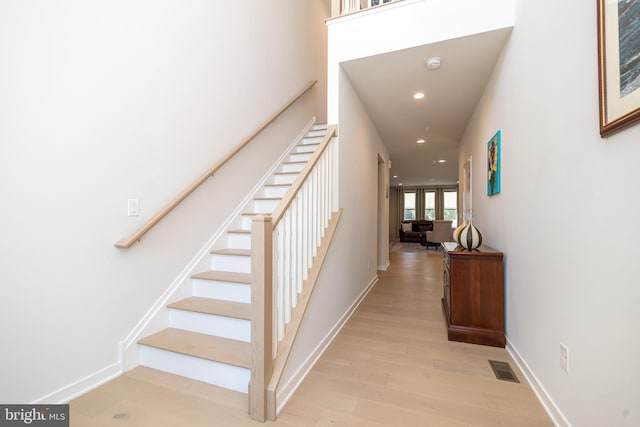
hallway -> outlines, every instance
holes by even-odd
[[[283,426],[519,426],[553,426],[551,421],[507,352],[503,349],[447,341],[440,301],[442,294],[442,253],[410,243],[392,243],[390,250],[391,265],[387,271],[379,273],[379,281],[332,343],[283,410],[276,422],[265,424]],[[138,368],[71,402],[71,425],[79,427],[106,426],[257,426],[246,415],[246,396],[219,390],[215,387],[143,368]],[[520,380],[519,384],[496,380],[487,359],[509,362]]]

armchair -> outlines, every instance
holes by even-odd
[[[427,247],[432,246],[439,247],[442,242],[452,241],[452,220],[433,220],[433,231],[426,231],[426,241]]]

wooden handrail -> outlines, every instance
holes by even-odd
[[[183,191],[172,201],[131,235],[127,238],[120,239],[115,245],[118,248],[129,248],[147,232],[166,216],[210,177],[212,176],[223,166],[241,150],[254,139],[266,128],[271,124],[290,107],[312,89],[317,82],[316,79],[309,84],[300,92],[293,99],[267,120],[255,131],[247,138],[235,147],[214,165],[204,173],[192,184]]]
[[[272,214],[273,229],[275,228],[294,199],[294,198],[304,183],[333,137],[337,136],[337,125],[330,125],[327,132],[319,146],[315,151],[313,156],[306,164],[302,171],[298,175],[285,195]]]

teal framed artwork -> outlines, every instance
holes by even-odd
[[[491,196],[500,193],[501,187],[501,164],[500,160],[501,150],[501,132],[499,129],[487,144],[487,187],[488,195]]]

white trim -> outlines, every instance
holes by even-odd
[[[377,275],[372,280],[340,319],[302,364],[290,379],[276,390],[276,414],[278,415],[313,367],[358,307],[370,291],[378,281]]]
[[[122,372],[119,361],[90,375],[49,394],[34,401],[33,404],[64,404],[94,389],[119,376]]]
[[[542,384],[530,368],[508,337],[506,339],[507,342],[506,349],[520,369],[531,387],[553,422],[555,426],[562,427],[571,427],[571,425]]]

